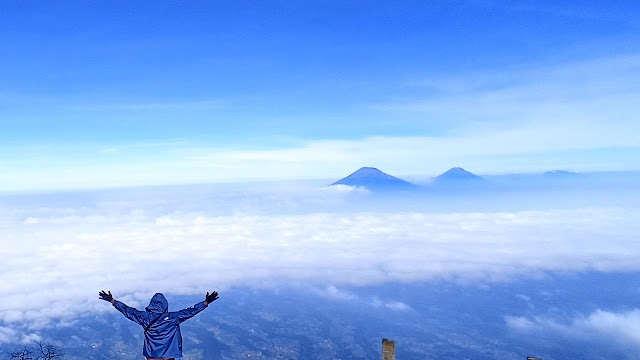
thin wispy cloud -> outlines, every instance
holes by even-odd
[[[173,101],[161,102],[149,102],[127,103],[107,103],[89,104],[73,105],[69,108],[74,111],[126,111],[136,112],[145,111],[195,111],[219,109],[225,106],[228,102],[225,100],[200,100],[198,101],[189,101],[177,102]]]
[[[571,168],[585,171],[608,170],[638,170],[633,159],[640,150],[640,124],[636,119],[640,94],[640,56],[629,55],[523,69],[416,80],[410,87],[431,89],[428,96],[415,95],[405,100],[381,102],[369,106],[367,113],[374,119],[391,116],[400,123],[404,121],[417,125],[415,136],[382,135],[345,139],[315,139],[299,137],[293,142],[250,147],[225,143],[216,144],[185,138],[112,143],[106,142],[89,146],[85,144],[25,144],[0,147],[0,165],[6,175],[0,183],[4,189],[72,188],[261,179],[340,177],[362,166],[377,166],[397,175],[418,174],[434,175],[452,166],[472,167],[481,173],[527,172],[544,171],[554,168]],[[204,101],[192,103],[152,103],[132,106],[136,108],[154,107],[216,106],[217,102]],[[440,128],[436,135],[423,130],[433,126]]]
[[[549,136],[562,136],[568,141],[567,146],[575,146],[574,141],[578,140],[582,147],[601,147],[591,127],[609,124],[614,128],[621,126],[637,126],[631,121],[638,106],[634,100],[640,92],[637,81],[640,77],[640,56],[631,55],[596,59],[553,66],[547,65],[525,69],[497,70],[481,73],[469,73],[458,76],[422,79],[413,81],[409,86],[431,89],[429,96],[414,96],[410,99],[370,105],[375,110],[408,115],[422,114],[424,122],[445,122],[444,133],[460,135],[479,132],[485,135],[501,129],[525,129],[539,126],[552,128],[556,124],[575,126],[573,131],[559,126],[556,133],[548,133]],[[608,146],[625,146],[624,138],[618,143],[612,143]],[[530,141],[537,139],[541,146],[545,146],[539,138],[522,137]],[[572,137],[583,134],[590,134],[590,140],[578,137]]]
[[[540,13],[554,17],[565,18],[572,18],[609,21],[617,23],[622,22],[627,22],[631,25],[636,23],[629,18],[629,14],[615,7],[600,3],[579,3],[577,4],[565,2],[561,3],[555,2],[531,1],[523,1],[515,3],[508,3],[500,1],[490,0],[471,0],[470,3],[480,6],[493,7],[517,12]],[[595,9],[593,5],[596,5]]]
[[[548,125],[518,129],[507,129],[483,136],[439,137],[377,137],[354,141],[316,141],[301,147],[276,150],[251,151],[189,146],[177,149],[161,147],[107,148],[100,150],[103,156],[118,156],[97,164],[88,159],[65,161],[62,154],[54,161],[60,164],[38,167],[37,163],[44,162],[48,155],[40,156],[27,162],[28,168],[13,161],[3,164],[7,176],[3,178],[3,188],[7,190],[93,188],[153,184],[171,184],[216,181],[333,178],[338,179],[363,166],[375,166],[397,176],[410,174],[433,176],[453,166],[461,166],[472,169],[479,174],[505,173],[494,169],[509,165],[511,172],[538,172],[567,168],[583,171],[637,170],[633,159],[640,150],[633,123],[619,125],[586,124],[579,129],[585,133],[564,136],[577,130],[574,124],[550,123]],[[591,157],[576,155],[581,151],[588,151]],[[584,144],[589,142],[595,149]]]

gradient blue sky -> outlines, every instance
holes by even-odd
[[[636,1],[460,1],[135,1],[66,1],[62,2],[4,1],[0,8],[0,190],[33,190],[212,181],[342,177],[362,166],[375,166],[394,175],[432,176],[458,165],[480,174],[545,171],[559,168],[579,171],[640,170],[640,3]]]

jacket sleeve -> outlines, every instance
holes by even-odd
[[[135,322],[140,325],[143,325],[143,321],[145,312],[136,309],[128,306],[120,301],[115,300],[113,304],[114,307],[130,320]]]
[[[194,316],[203,310],[207,307],[204,302],[205,301],[202,301],[190,307],[176,312],[176,316],[178,320],[179,324],[190,318]]]

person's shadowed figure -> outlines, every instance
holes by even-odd
[[[143,350],[143,354],[148,360],[173,359],[182,357],[182,339],[179,324],[192,317],[204,309],[214,301],[218,299],[218,294],[215,290],[210,294],[206,294],[205,300],[183,310],[172,312],[168,312],[168,302],[163,294],[157,293],[153,296],[148,306],[142,311],[136,309],[128,306],[121,302],[114,299],[110,291],[106,293],[104,290],[99,293],[100,299],[110,302],[112,305],[126,317],[143,327],[145,337]]]

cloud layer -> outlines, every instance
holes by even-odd
[[[340,292],[336,286],[377,284],[396,281],[409,282],[443,279],[462,282],[479,281],[500,281],[520,276],[532,276],[549,271],[638,271],[640,212],[626,209],[596,208],[539,211],[448,213],[400,212],[307,213],[295,215],[258,215],[246,212],[223,216],[205,210],[184,211],[158,210],[158,202],[114,203],[105,207],[70,206],[66,207],[6,207],[0,209],[5,245],[0,250],[3,262],[0,278],[0,323],[10,327],[39,328],[72,321],[79,314],[108,310],[96,297],[99,289],[112,290],[116,296],[135,306],[145,305],[149,295],[157,291],[173,294],[195,294],[231,286],[277,287],[295,284],[329,289],[335,298],[351,299],[352,294]],[[397,310],[408,310],[403,303],[374,301],[370,304]],[[532,320],[511,319],[511,326],[527,327]],[[10,328],[2,328],[2,340],[10,336]],[[322,196],[353,196],[339,191]]]

